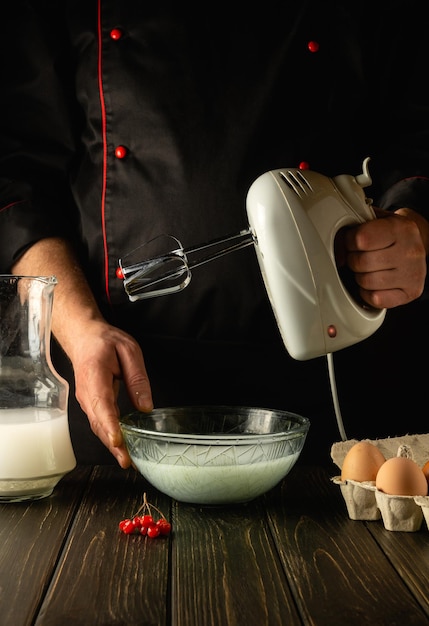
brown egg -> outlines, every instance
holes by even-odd
[[[424,474],[420,466],[411,458],[404,456],[397,456],[388,459],[380,468],[376,477],[376,488],[387,494],[405,496],[426,496],[428,493],[428,483]]]
[[[354,480],[359,482],[368,481],[375,481],[377,473],[379,469],[386,459],[378,447],[368,441],[360,441],[353,445],[345,456],[341,471],[341,480]]]
[[[422,470],[429,484],[429,460],[423,465]]]

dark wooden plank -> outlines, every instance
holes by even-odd
[[[429,625],[429,532],[424,521],[419,532],[397,532],[385,530],[381,521],[368,525],[369,530],[390,560],[407,586],[420,604],[426,615],[427,622]]]
[[[170,537],[152,539],[138,535],[125,535],[118,530],[119,521],[136,513],[143,501],[143,492],[147,492],[149,499],[169,517],[170,499],[158,493],[134,470],[123,470],[115,465],[95,469],[72,528],[61,558],[36,622],[37,626],[72,624],[74,626],[104,626],[108,624],[127,625],[152,625],[161,626],[168,623],[168,574]]]
[[[299,617],[280,562],[269,533],[264,509],[260,500],[245,505],[228,507],[203,507],[175,504],[173,518],[175,533],[172,548],[172,625],[177,626],[292,626],[303,623]]]
[[[429,533],[425,527],[419,533],[394,533],[384,530],[381,522],[358,522],[349,520],[338,486],[333,484],[324,470],[295,467],[285,481],[264,498],[238,507],[201,507],[174,503],[151,487],[137,472],[112,465],[101,468],[78,468],[63,479],[51,498],[28,504],[0,504],[0,622],[6,626],[84,625],[193,626],[277,626],[306,624],[316,626],[371,624],[391,626],[403,623],[411,626],[429,623]],[[118,531],[118,521],[137,511],[145,493],[173,521],[173,534],[167,538],[152,540],[138,536],[125,536]]]
[[[26,626],[34,623],[35,614],[50,580],[74,513],[78,505],[90,473],[90,468],[77,468],[59,482],[51,496],[46,499],[30,502],[0,504],[0,623],[4,626]]]
[[[365,624],[384,626],[403,624],[420,626],[427,623],[427,618],[368,530],[366,523],[349,519],[338,486],[331,482],[327,473],[322,470],[310,473],[308,469],[295,466],[289,476],[267,499],[267,510],[288,579],[295,594],[305,624],[321,626],[349,626]]]

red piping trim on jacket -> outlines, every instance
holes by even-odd
[[[10,208],[17,205],[22,204],[27,201],[23,200],[20,200],[18,201],[10,202],[10,203],[2,207],[0,207],[0,212],[1,212]]]
[[[98,1],[98,82],[101,112],[102,134],[103,149],[102,170],[102,183],[101,206],[101,222],[104,251],[104,263],[105,285],[105,289],[108,301],[110,302],[109,283],[109,275],[108,252],[105,215],[106,188],[107,170],[107,142],[106,119],[106,114],[102,76],[102,34],[101,11],[101,0]]]

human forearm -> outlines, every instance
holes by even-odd
[[[58,238],[47,238],[39,241],[26,251],[12,269],[14,274],[20,274],[44,276],[55,275],[58,281],[55,291],[52,321],[52,330],[54,335],[67,354],[72,358],[74,339],[81,326],[96,320],[102,321],[102,316],[94,297],[73,252],[71,247],[65,240]]]
[[[52,238],[41,240],[28,250],[13,267],[14,274],[41,275],[56,275],[58,282],[54,297],[52,329],[54,335],[70,359],[74,370],[76,397],[88,417],[92,430],[112,453],[122,467],[128,467],[131,461],[124,444],[118,420],[119,414],[117,399],[119,381],[123,380],[132,401],[137,409],[149,411],[153,406],[151,392],[143,357],[140,347],[132,337],[120,329],[111,325],[103,318],[92,293],[69,245],[62,239]]]

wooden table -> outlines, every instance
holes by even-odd
[[[332,483],[328,470],[297,465],[277,488],[250,504],[228,507],[205,507],[180,504],[154,490],[134,469],[125,471],[113,465],[77,468],[61,481],[50,498],[30,503],[0,504],[0,622],[2,626],[170,626],[286,626],[303,625],[344,626],[429,625],[429,532],[426,526],[414,533],[386,531],[381,522],[350,521],[338,486]],[[144,494],[172,521],[173,531],[169,537],[154,539],[120,533],[117,522],[138,510]]]

